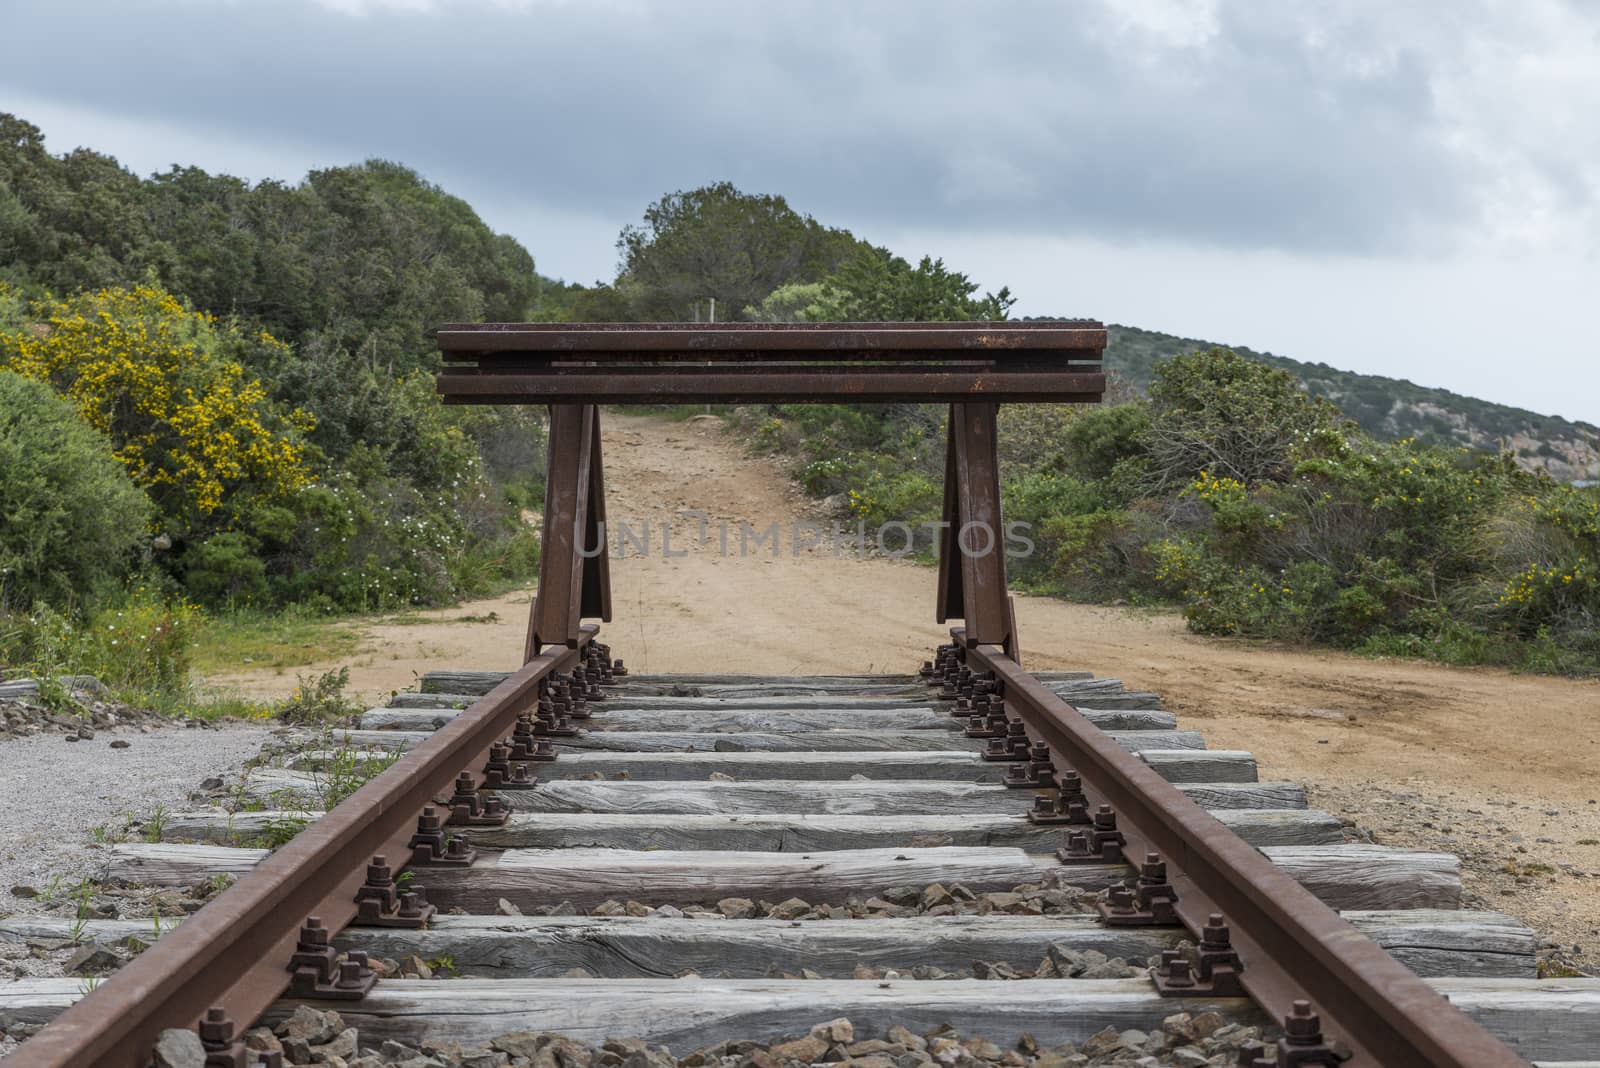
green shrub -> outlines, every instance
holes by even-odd
[[[1109,479],[1120,464],[1146,455],[1145,440],[1150,428],[1150,418],[1147,406],[1138,402],[1092,409],[1070,423],[1066,431],[1066,463],[1073,472],[1087,479]]]
[[[184,557],[186,589],[196,600],[208,606],[235,609],[265,604],[269,595],[265,563],[256,555],[258,544],[255,539],[240,531],[226,531],[212,536],[189,550]]]
[[[0,616],[0,664],[7,665],[11,673],[35,676],[94,675],[124,702],[165,709],[189,695],[189,651],[199,619],[196,610],[183,604],[169,605],[159,593],[147,586],[137,587],[81,620],[42,605],[28,614],[14,612]]]
[[[1143,451],[1148,455],[1147,484],[1154,492],[1179,489],[1204,472],[1250,484],[1287,476],[1296,457],[1350,429],[1338,410],[1323,400],[1310,398],[1291,374],[1217,348],[1172,359],[1157,367],[1151,383],[1149,422],[1142,435]]]
[[[0,558],[0,609],[27,610],[37,601],[60,607],[91,604],[118,583],[148,539],[152,506],[112,454],[109,441],[81,421],[71,403],[57,396],[48,385],[0,370]]]

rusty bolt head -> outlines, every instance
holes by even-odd
[[[1157,883],[1164,883],[1166,879],[1166,866],[1158,852],[1147,852],[1145,862],[1141,865],[1140,874],[1141,881]]]
[[[226,1047],[233,1038],[235,1030],[234,1022],[221,1007],[213,1007],[208,1009],[205,1016],[198,1025],[197,1029],[202,1042],[210,1051]]]
[[[1132,891],[1125,886],[1119,886],[1110,889],[1108,893],[1108,903],[1111,911],[1122,913],[1130,913],[1136,911],[1134,903],[1135,899]]]
[[[1190,961],[1182,952],[1173,950],[1163,952],[1163,968],[1167,985],[1173,987],[1191,987],[1195,985]]]
[[[324,927],[320,917],[310,916],[300,929],[298,940],[301,948],[311,950],[327,945],[329,941],[329,931]]]
[[[1007,723],[1007,735],[1010,737],[1024,737],[1026,734],[1026,725],[1020,720],[1009,720]]]
[[[458,796],[465,795],[470,795],[476,792],[476,787],[473,777],[470,772],[461,771],[455,781],[455,791]]]
[[[341,988],[352,988],[362,986],[363,977],[361,964],[351,960],[345,960],[339,964],[339,975],[336,985]]]
[[[1072,794],[1081,793],[1082,787],[1081,777],[1075,770],[1067,769],[1059,774],[1057,778],[1057,786],[1063,793]]]
[[[505,762],[509,756],[510,752],[510,748],[503,743],[497,743],[491,744],[490,751],[490,762],[495,763]]]
[[[1088,851],[1088,836],[1086,832],[1078,831],[1073,831],[1068,833],[1067,844],[1068,853],[1084,853]]]
[[[1285,1036],[1291,1045],[1315,1045],[1322,1042],[1322,1035],[1319,1016],[1312,1009],[1310,1002],[1305,1000],[1297,1000],[1292,1003],[1291,1012],[1284,1017]]]
[[[1056,811],[1056,804],[1055,799],[1043,794],[1034,796],[1033,811],[1040,815],[1054,815]]]
[[[398,915],[409,918],[418,916],[422,911],[415,892],[407,891],[400,894],[399,900]]]
[[[1206,924],[1200,933],[1202,947],[1206,949],[1223,950],[1231,948],[1231,932],[1221,913],[1214,913],[1209,916]]]
[[[366,880],[368,884],[384,886],[392,883],[392,870],[383,855],[375,855],[367,867]]]
[[[1114,809],[1108,804],[1101,804],[1093,815],[1093,825],[1096,830],[1102,830],[1106,831],[1115,830],[1117,825]]]
[[[418,818],[418,833],[438,832],[442,827],[442,821],[436,809],[432,806],[425,806]]]
[[[1030,757],[1033,762],[1038,763],[1047,763],[1050,759],[1050,753],[1049,746],[1043,742],[1035,742],[1030,749]]]

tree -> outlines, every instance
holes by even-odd
[[[1157,367],[1151,382],[1149,424],[1143,435],[1148,456],[1147,483],[1157,493],[1187,485],[1203,472],[1214,478],[1231,478],[1247,486],[1288,476],[1298,455],[1316,447],[1321,435],[1342,432],[1350,425],[1336,408],[1322,399],[1311,399],[1292,375],[1219,347],[1171,359]]]
[[[268,336],[250,338],[182,305],[174,296],[148,286],[130,290],[107,289],[63,300],[40,300],[31,305],[33,322],[0,334],[0,367],[49,384],[72,401],[86,424],[108,437],[132,479],[152,496],[173,535],[225,526],[229,515],[257,502],[286,499],[311,480],[310,457],[301,438],[313,422],[304,412],[283,410],[271,400],[261,382],[245,376],[240,351],[252,345],[283,347]]]
[[[943,321],[1004,320],[1013,301],[1007,288],[975,298],[978,286],[962,273],[951,271],[939,260],[924,256],[916,268],[883,248],[865,248],[816,285],[787,285],[772,292],[760,305],[746,308],[746,318],[775,322],[866,321]]]
[[[71,403],[57,396],[49,386],[0,369],[0,519],[0,609],[30,610],[36,603],[83,607],[119,579],[149,535],[150,502],[133,484],[105,437],[80,421]]]
[[[782,196],[745,194],[726,181],[693,190],[670,193],[646,208],[642,224],[625,226],[616,243],[621,259],[617,289],[629,292],[635,319],[679,321],[691,319],[695,303],[714,297],[730,319],[787,283],[817,281],[840,264],[860,245],[848,231],[828,228],[792,209]]]

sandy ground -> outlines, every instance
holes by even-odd
[[[1032,668],[1081,668],[1159,693],[1189,728],[1205,730],[1211,747],[1254,750],[1265,778],[1305,781],[1319,805],[1356,821],[1380,842],[1437,848],[1462,854],[1472,902],[1522,915],[1581,964],[1584,950],[1600,951],[1600,684],[1203,638],[1190,634],[1176,615],[1074,605],[1043,598],[1017,598],[1025,664]],[[614,618],[604,637],[635,671],[870,672],[914,669],[942,637],[933,621],[934,573],[909,563],[792,547],[792,524],[818,517],[773,461],[750,458],[708,418],[682,423],[608,413],[604,438],[609,516],[639,531],[650,522],[647,551],[612,552]],[[439,666],[508,669],[519,658],[529,598],[527,591],[429,614],[421,624],[374,624],[350,664],[353,689],[375,695],[412,685],[416,675]],[[295,684],[294,670],[221,675],[213,681],[253,695],[283,694]],[[740,521],[759,531],[782,523],[781,551],[739,555]],[[699,544],[699,521],[685,510],[707,513],[707,538]],[[495,623],[447,622],[494,612]],[[728,554],[720,550],[719,523],[728,522]],[[662,528],[670,522],[672,554],[664,555]]]

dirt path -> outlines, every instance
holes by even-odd
[[[1382,842],[1443,848],[1466,857],[1469,890],[1481,904],[1522,914],[1571,951],[1600,933],[1600,684],[1207,639],[1190,634],[1176,615],[1082,606],[1023,596],[1016,602],[1025,660],[1031,668],[1084,668],[1160,694],[1186,725],[1206,732],[1210,746],[1255,751],[1265,777],[1307,781],[1321,806],[1356,820]],[[640,531],[650,521],[648,552],[612,555],[614,615],[605,637],[633,669],[659,671],[859,672],[906,670],[921,662],[942,634],[932,620],[934,577],[930,569],[885,559],[836,558],[825,548],[791,552],[790,528],[810,507],[774,462],[749,458],[708,418],[682,423],[608,413],[604,442],[609,516]],[[423,615],[424,623],[373,625],[351,665],[353,688],[373,695],[412,684],[415,674],[439,666],[505,668],[515,664],[530,598],[525,592]],[[239,673],[214,680],[248,693],[279,694],[294,686],[292,673]],[[782,523],[782,552],[739,556],[739,521],[759,530]],[[697,545],[698,519],[676,514],[693,508],[709,514],[707,542]],[[729,522],[729,555],[720,553],[718,529]],[[495,623],[447,622],[493,612]],[[671,520],[671,552],[663,555],[662,526]]]

